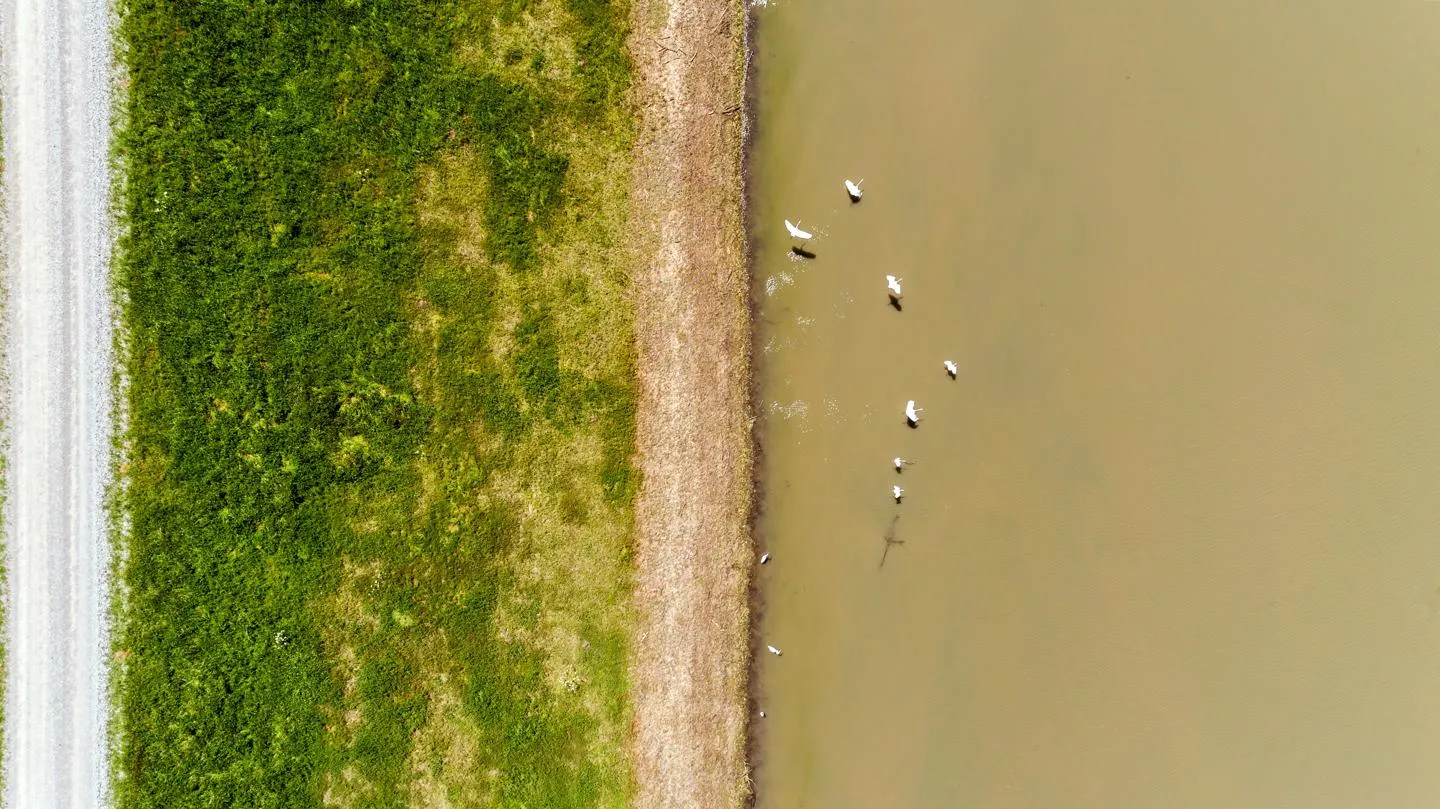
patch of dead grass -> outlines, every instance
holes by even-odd
[[[579,764],[628,782],[626,714],[616,709],[624,697],[623,649],[634,619],[630,608],[632,503],[608,499],[599,473],[605,463],[605,423],[581,418],[560,426],[547,423],[522,403],[531,421],[521,434],[502,436],[477,416],[412,460],[415,487],[411,494],[345,505],[356,531],[374,537],[437,518],[463,544],[466,516],[499,509],[516,522],[506,550],[460,575],[421,558],[399,566],[386,558],[346,563],[338,589],[323,610],[334,619],[325,642],[333,650],[359,650],[366,661],[383,652],[403,662],[404,691],[424,700],[423,720],[410,736],[402,792],[418,806],[490,806],[509,774],[499,767],[493,718],[474,714],[463,696],[471,676],[462,645],[501,644],[540,661],[540,692],[529,697],[553,715],[584,717],[584,731],[571,738]],[[629,263],[624,238],[628,210],[630,110],[619,109],[583,125],[560,117],[536,135],[569,160],[560,207],[542,229],[534,265],[517,272],[486,253],[483,209],[489,173],[478,144],[457,145],[419,173],[416,216],[448,278],[485,297],[483,307],[467,298],[446,303],[419,292],[406,303],[420,363],[412,370],[418,396],[444,402],[455,374],[499,367],[501,384],[514,385],[505,367],[516,352],[515,328],[536,306],[546,309],[564,373],[629,389],[634,367]],[[558,0],[543,0],[513,24],[497,24],[489,47],[470,56],[495,60],[510,46],[542,53],[549,64],[574,62],[573,47],[552,15],[564,7]],[[342,765],[368,714],[352,684],[364,660],[346,664],[342,651],[335,673],[351,681],[334,723],[340,765],[326,776],[327,801],[362,795],[354,768]],[[470,578],[503,581],[490,622],[468,637],[447,636],[427,615],[439,614],[479,584]],[[398,586],[413,593],[418,618],[407,626],[380,603]],[[456,354],[453,341],[458,331],[466,331],[473,351]],[[574,89],[545,79],[546,93]],[[446,591],[427,583],[459,577]],[[395,523],[398,512],[408,513],[410,526]],[[359,723],[352,727],[344,718],[358,710]]]
[[[500,17],[494,18],[483,48],[478,42],[460,51],[463,59],[514,82],[531,86],[546,92],[572,94],[579,88],[574,76],[577,63],[575,44],[569,33],[569,17],[562,0],[539,0],[529,4],[510,21]],[[540,71],[535,70],[537,56],[540,61]]]
[[[427,809],[448,809],[452,807],[484,806],[492,802],[492,784],[480,767],[483,728],[464,708],[458,685],[445,671],[426,674],[427,711],[424,724],[413,736],[409,761],[414,776],[408,787],[411,806]]]

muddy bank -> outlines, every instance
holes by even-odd
[[[636,95],[642,127],[633,186],[637,354],[640,383],[637,444],[644,482],[637,504],[635,597],[637,620],[630,671],[634,709],[632,743],[637,807],[735,807],[749,794],[745,757],[749,611],[747,601],[752,559],[749,525],[752,472],[749,395],[750,316],[742,202],[743,93],[746,64],[746,12],[742,0],[635,0],[630,45],[636,64]]]

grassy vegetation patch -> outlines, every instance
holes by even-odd
[[[475,0],[424,3],[294,0],[126,1],[120,26],[129,73],[127,124],[118,141],[127,172],[120,282],[127,296],[129,426],[124,506],[132,523],[116,652],[126,663],[116,693],[122,725],[117,802],[122,807],[456,806],[579,807],[624,805],[628,790],[623,757],[629,532],[635,486],[633,357],[624,255],[619,254],[633,123],[621,101],[628,83],[623,2]]]

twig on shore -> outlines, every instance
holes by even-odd
[[[677,53],[687,57],[690,55],[683,50],[676,48],[672,48],[662,43],[657,39],[654,39],[655,43],[664,51],[672,53]]]

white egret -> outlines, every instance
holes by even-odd
[[[898,485],[894,485],[892,488],[892,493],[896,503],[900,503],[904,496],[905,492],[903,488]]]
[[[766,716],[766,712],[762,710],[762,711],[759,712],[759,717],[761,718],[765,718]]]
[[[764,565],[769,561],[771,554],[767,552],[762,555],[759,560],[759,564]]]
[[[894,467],[897,472],[901,472],[904,465],[906,465],[910,462],[900,457],[895,457],[893,460]]]
[[[844,182],[847,193],[852,202],[859,202],[863,195],[863,191],[859,186],[864,182],[863,178],[860,182],[853,182],[847,179]]]
[[[902,294],[901,281],[902,279],[893,275],[886,275],[887,287],[891,297],[898,300]]]
[[[797,225],[792,224],[788,219],[784,221],[785,226],[791,237],[804,241],[808,241],[813,238],[811,233],[800,229]]]
[[[919,421],[919,414],[924,409],[917,408],[914,400],[908,400],[905,409],[905,414],[907,422],[913,425]]]
[[[958,366],[953,360],[944,360],[943,364],[948,375],[953,379],[957,377],[958,371]]]
[[[766,645],[769,652],[779,657],[782,653],[781,650],[776,647],[772,645]]]

